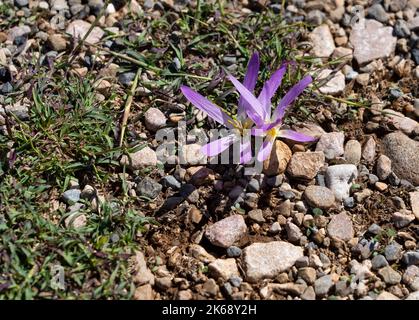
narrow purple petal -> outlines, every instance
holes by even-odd
[[[252,153],[251,142],[250,137],[248,138],[244,138],[243,141],[240,146],[240,163],[243,164],[250,162],[252,158]]]
[[[258,99],[242,84],[234,77],[232,75],[228,75],[229,78],[240,94],[241,96],[248,104],[244,106],[246,112],[251,119],[258,125],[262,124],[264,117],[265,119],[265,114],[264,109]]]
[[[237,138],[238,137],[234,134],[227,136],[211,142],[205,145],[201,148],[201,150],[206,156],[211,157],[217,155],[227,149]]]
[[[275,126],[279,124],[281,121],[285,113],[286,108],[297,98],[312,81],[312,76],[308,75],[301,80],[288,91],[286,95],[282,98],[278,106],[274,112],[273,117]]]
[[[250,129],[251,135],[256,136],[264,136],[266,134],[266,130],[264,130],[265,125],[260,128],[254,128]]]
[[[284,75],[285,75],[288,63],[284,63],[270,78],[264,85],[260,94],[258,98],[262,105],[265,109],[266,116],[266,120],[270,118],[271,114],[271,100],[281,83]]]
[[[184,95],[188,100],[190,102],[197,108],[207,113],[209,117],[222,124],[228,127],[232,127],[231,123],[232,119],[217,106],[201,95],[187,86],[181,86],[181,90]]]
[[[291,130],[279,130],[278,133],[278,137],[280,137],[293,140],[295,141],[304,142],[312,142],[317,140],[317,138],[310,136]]]
[[[251,92],[253,92],[255,88],[257,82],[257,78],[259,70],[260,64],[259,54],[257,52],[253,54],[248,63],[247,70],[244,78],[243,85]],[[244,97],[240,97],[238,105],[238,117],[244,119],[246,116],[245,108],[247,108],[248,103],[242,98]]]
[[[267,137],[263,143],[262,146],[259,151],[257,156],[257,160],[261,162],[267,159],[269,156],[271,152],[275,138],[271,137]]]

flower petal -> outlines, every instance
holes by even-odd
[[[256,85],[259,70],[260,62],[259,55],[257,52],[253,54],[248,63],[247,70],[243,81],[243,85],[252,93]],[[243,119],[246,118],[246,115],[245,108],[249,106],[244,106],[248,104],[243,98],[244,97],[240,97],[238,105],[238,111],[237,113],[238,117]]]
[[[227,136],[216,140],[209,143],[203,146],[202,146],[201,150],[206,156],[211,157],[217,155],[227,149],[233,142],[237,140],[237,136],[234,134]]]
[[[280,137],[293,140],[295,141],[304,142],[310,142],[315,141],[318,139],[317,138],[310,136],[291,130],[279,130],[277,136]]]
[[[264,85],[260,94],[258,98],[262,105],[265,109],[266,116],[265,120],[269,119],[271,114],[271,100],[281,83],[284,75],[285,75],[288,63],[283,63],[280,68],[276,71]]]
[[[259,151],[257,156],[257,160],[261,162],[267,159],[269,156],[271,152],[275,138],[269,137],[267,137],[263,143]]]
[[[188,100],[190,102],[197,108],[207,113],[209,117],[218,122],[228,127],[232,127],[232,119],[224,112],[220,108],[198,93],[190,88],[186,86],[181,86],[181,90],[184,95]]]
[[[261,136],[265,136],[266,132],[266,130],[264,130],[265,125],[264,125],[260,128],[254,128],[250,129],[251,135],[261,137]]]
[[[248,104],[244,106],[245,110],[248,115],[257,125],[261,125],[265,116],[264,109],[258,99],[242,84],[234,77],[232,75],[228,75],[229,79],[237,89],[241,96]]]
[[[297,98],[312,81],[312,76],[308,75],[301,80],[288,91],[287,93],[281,100],[273,115],[273,119],[275,124],[274,126],[278,125],[281,121],[285,113],[286,108]]]
[[[251,142],[250,137],[248,138],[243,138],[243,141],[240,146],[240,163],[243,164],[250,162],[252,159],[252,153]]]

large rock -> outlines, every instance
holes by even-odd
[[[333,75],[331,77],[327,82],[320,87],[319,86],[319,91],[324,94],[333,95],[339,95],[345,88],[345,77],[344,75],[340,70]],[[329,69],[323,69],[319,74],[317,78],[320,80],[324,79],[330,76],[333,71]]]
[[[312,185],[307,187],[304,193],[304,197],[307,202],[310,206],[314,208],[327,209],[331,208],[334,205],[335,201],[335,197],[332,191],[325,187]]]
[[[324,165],[325,157],[323,152],[297,152],[293,154],[288,166],[287,171],[292,177],[297,178],[307,179],[309,180],[314,178],[317,174],[320,168]]]
[[[280,241],[273,241],[275,242],[263,243],[254,243],[244,249],[244,261],[247,280],[254,283],[266,278],[273,278],[280,273],[288,270],[293,266],[297,259],[303,257],[303,249],[286,242]]]
[[[357,165],[360,163],[362,150],[361,145],[357,140],[350,140],[346,143],[344,153],[344,157],[347,162],[351,164]]]
[[[284,142],[277,140],[274,145],[271,152],[270,156],[263,162],[263,173],[270,176],[274,175],[278,175],[284,172],[291,158],[292,153],[289,147]]]
[[[166,118],[162,111],[158,110],[160,109],[154,108],[152,107],[147,110],[144,116],[145,120],[145,124],[148,130],[155,132],[159,129],[165,126],[166,122]]]
[[[419,123],[411,118],[405,117],[402,113],[395,111],[391,109],[384,109],[383,112],[386,121],[392,124],[395,128],[400,130],[404,132],[405,134],[409,135],[415,130],[419,132]]]
[[[410,198],[410,202],[412,210],[413,213],[418,221],[419,221],[419,191],[414,191],[416,192],[410,192],[409,194]]]
[[[133,278],[135,283],[139,285],[149,284],[154,286],[155,278],[153,274],[147,266],[146,261],[144,255],[141,251],[137,251],[135,255],[131,259],[132,264],[135,271],[134,278]]]
[[[141,169],[148,166],[156,166],[157,162],[157,156],[154,150],[153,150],[147,146],[137,151],[137,152],[122,156],[120,162],[121,165],[125,165],[129,166],[132,170],[136,170]]]
[[[247,227],[244,220],[243,216],[239,215],[233,215],[219,221],[208,227],[207,227],[205,235],[209,240],[212,244],[217,246],[227,248],[233,245],[237,241],[241,239],[247,232]]]
[[[344,154],[344,141],[345,137],[343,132],[331,132],[325,134],[321,136],[316,146],[316,151],[323,151],[327,159],[333,159],[340,156]]]
[[[91,26],[91,24],[85,21],[81,20],[75,20],[69,24],[66,30],[66,33],[70,34],[73,38],[78,39],[80,40],[84,38]],[[86,39],[85,42],[92,44],[94,44],[98,43],[103,36],[104,35],[104,31],[100,28],[95,26]]]
[[[395,132],[386,135],[382,141],[383,153],[391,159],[393,172],[400,178],[408,180],[415,185],[419,185],[419,142],[411,139],[402,133],[400,132]]]
[[[339,165],[334,165],[327,168],[325,177],[326,181],[326,185],[333,191],[337,200],[341,201],[349,197],[349,192],[353,181],[357,176],[358,174],[356,166],[349,164],[343,164]]]
[[[216,278],[224,278],[222,279],[227,280],[233,277],[238,277],[241,275],[240,274],[237,267],[236,261],[233,257],[228,259],[218,259],[212,262],[208,265],[209,272]]]
[[[354,235],[354,231],[352,221],[350,217],[344,212],[341,213],[333,216],[327,228],[328,235],[333,238],[336,238],[344,241],[348,241],[352,239]]]
[[[315,56],[320,57],[329,57],[333,52],[335,48],[334,40],[328,25],[322,25],[317,27],[311,32],[310,37],[311,41],[313,44],[313,52]]]
[[[365,26],[362,22],[355,25],[352,30],[349,39],[354,48],[354,57],[359,65],[363,65],[376,59],[388,57],[395,52],[397,38],[393,36],[393,27],[384,27],[380,22],[370,19],[365,19]]]

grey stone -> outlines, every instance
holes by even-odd
[[[335,291],[336,295],[343,297],[345,297],[351,294],[353,291],[353,290],[349,283],[345,280],[339,280],[335,285]]]
[[[316,151],[324,151],[326,159],[333,159],[340,156],[344,154],[344,132],[330,132],[322,135],[317,143],[316,147]]]
[[[419,191],[414,191],[416,192],[410,192],[409,194],[412,211],[417,220],[419,220]]]
[[[314,283],[316,279],[316,271],[314,268],[310,267],[304,267],[306,268],[301,268],[298,270],[298,274],[306,283],[310,285]]]
[[[371,185],[375,185],[380,180],[377,176],[373,174],[369,174],[368,176],[368,180]]]
[[[308,286],[310,287],[307,287],[303,294],[301,295],[301,299],[304,300],[315,300],[316,296],[314,289],[312,286]]]
[[[369,136],[371,137],[368,137],[363,147],[362,154],[362,158],[368,163],[373,163],[375,158],[376,152],[376,143],[373,137]]]
[[[387,245],[384,251],[385,256],[387,261],[391,262],[395,262],[402,258],[402,246],[397,243],[392,243],[388,245]]]
[[[374,235],[376,235],[380,234],[383,230],[380,226],[376,224],[372,224],[368,229],[368,233],[369,232]]]
[[[387,0],[385,1],[386,9],[388,5],[388,9],[392,12],[396,12],[395,13],[404,9],[406,6],[408,2],[408,0]],[[413,0],[415,1],[417,0]],[[412,2],[411,0],[410,2]]]
[[[319,91],[324,94],[335,96],[341,94],[345,88],[345,77],[341,71],[339,71],[332,75],[331,79],[324,84],[320,87],[319,86]],[[324,79],[328,77],[334,72],[330,69],[323,69],[318,75],[318,80]]]
[[[315,56],[320,57],[330,57],[333,52],[335,48],[333,37],[331,33],[328,25],[322,25],[317,27],[311,32],[310,37],[311,41],[313,44],[313,52]]]
[[[415,220],[415,216],[413,214],[407,213],[398,212],[394,212],[392,215],[392,219],[394,224],[396,228],[401,228],[405,227]]]
[[[377,163],[377,174],[380,179],[383,180],[387,179],[391,172],[391,166],[392,164],[391,159],[384,155],[382,155],[378,158]]]
[[[67,2],[67,0],[52,0],[50,1],[51,7],[52,12],[54,10],[58,12],[69,9]]]
[[[318,26],[322,24],[325,19],[325,15],[322,11],[318,10],[312,10],[307,14],[307,18],[306,19],[308,23],[313,25]]]
[[[371,261],[372,265],[372,269],[376,270],[380,269],[389,265],[387,261],[383,255],[377,254]]]
[[[198,144],[187,144],[183,146],[182,150],[181,163],[190,166],[201,164],[205,164],[206,162],[206,155],[201,152],[202,146]]]
[[[233,257],[228,259],[217,259],[209,264],[208,267],[210,274],[216,278],[216,279],[221,278],[225,280],[227,280],[234,276],[238,277],[240,275],[237,266],[236,261]]]
[[[341,213],[337,215],[334,215],[328,225],[327,230],[328,234],[330,237],[339,239],[344,241],[348,241],[352,239],[354,235],[354,231],[352,221],[350,217],[344,212]]]
[[[31,33],[31,29],[29,26],[25,25],[19,25],[21,26],[16,26],[8,30],[8,39],[14,42],[15,39],[19,37],[26,36]]]
[[[20,8],[28,6],[29,2],[28,0],[14,0],[14,3]]]
[[[385,291],[382,292],[377,296],[375,300],[401,300],[398,297],[389,292]]]
[[[410,118],[405,116],[401,113],[390,109],[384,109],[383,112],[386,122],[397,129],[401,130],[403,132],[408,135],[415,131],[419,132],[419,126],[418,122]]]
[[[243,279],[241,277],[237,276],[232,276],[229,280],[231,284],[235,287],[240,287],[240,286],[243,281]]]
[[[311,207],[315,208],[326,209],[326,210],[330,208],[334,205],[335,201],[335,197],[333,192],[329,189],[328,188],[319,186],[311,185],[312,186],[308,186],[304,192],[304,197],[307,202]]]
[[[296,178],[300,178],[310,180],[314,178],[317,174],[320,168],[324,165],[325,157],[323,152],[295,152],[292,157],[288,165],[287,171],[292,177]]]
[[[85,21],[81,20],[73,20],[68,26],[66,30],[66,33],[70,34],[73,38],[78,39],[83,39],[84,37],[87,33],[91,26],[91,24]],[[101,28],[97,27],[94,27],[92,31],[89,34],[85,41],[85,42],[93,44],[95,44],[100,41],[104,34],[104,32]]]
[[[401,279],[401,275],[389,266],[381,268],[378,272],[379,276],[381,277],[386,284],[393,285],[400,283]]]
[[[137,190],[140,195],[143,196],[153,199],[154,199],[158,196],[162,189],[162,185],[158,183],[153,179],[148,177],[146,177],[140,181],[137,185]]]
[[[406,269],[402,277],[403,283],[404,283],[409,286],[412,290],[416,291],[419,290],[419,267],[418,267],[414,265],[409,265]]]
[[[263,216],[263,211],[260,209],[255,209],[248,212],[248,217],[252,220],[256,222],[261,223],[265,222],[265,220]]]
[[[175,190],[177,190],[181,188],[181,184],[174,176],[170,175],[166,176],[162,179],[162,185],[166,187],[169,187]]]
[[[394,32],[394,35],[400,38],[405,38],[409,37],[410,33],[410,31],[409,26],[407,22],[403,20],[397,20],[393,28]]]
[[[392,35],[393,31],[393,27],[385,27],[380,23],[374,20],[366,19],[365,22],[364,29],[362,23],[356,24],[353,28],[350,35],[350,41],[354,47],[354,57],[359,64],[364,65],[376,59],[388,57],[395,51],[397,38]]]
[[[141,251],[137,251],[135,255],[131,258],[133,263],[135,273],[134,276],[134,282],[138,284],[138,285],[142,285],[147,284],[154,285],[155,281],[155,278],[153,274],[147,266],[146,261],[144,255]]]
[[[293,222],[288,222],[285,227],[287,233],[288,239],[291,242],[298,242],[303,235],[299,227],[292,223]]]
[[[327,296],[327,295],[333,286],[333,284],[334,284],[331,276],[330,275],[326,275],[317,279],[314,284],[314,288],[316,295],[316,296],[321,298]]]
[[[283,175],[276,175],[278,176],[267,177],[266,182],[268,186],[273,187],[277,187],[281,185],[283,180]]]
[[[136,153],[130,153],[127,157],[127,155],[122,156],[120,162],[121,165],[127,165],[130,169],[135,170],[142,169],[148,166],[156,166],[157,162],[157,156],[154,150],[153,150],[147,146],[146,146],[141,149],[135,152]]]
[[[242,253],[242,251],[239,247],[233,246],[231,246],[227,248],[226,252],[228,257],[240,257]]]
[[[159,109],[152,107],[147,110],[144,115],[145,123],[146,126],[149,131],[155,132],[159,129],[165,126],[167,120],[165,115]]]
[[[419,251],[407,251],[403,256],[402,261],[407,265],[419,265]]]
[[[389,17],[387,13],[383,7],[379,4],[375,4],[368,8],[367,13],[367,17],[372,18],[380,22],[385,23],[389,20]]]
[[[303,249],[286,242],[280,241],[273,241],[275,242],[263,243],[254,243],[244,249],[244,261],[247,278],[249,282],[257,282],[266,278],[273,278],[280,273],[288,270],[293,266],[297,259],[301,258],[303,255]]]
[[[419,290],[414,292],[413,292],[408,295],[405,299],[406,300],[419,300]]]
[[[69,205],[72,205],[80,200],[81,190],[77,189],[71,189],[66,191],[65,191],[62,196],[63,201]]]
[[[227,248],[233,245],[237,241],[241,239],[247,232],[247,227],[245,223],[244,218],[240,215],[233,215],[217,222],[207,228],[205,234],[209,241],[213,244],[217,246]]]
[[[334,165],[327,168],[325,177],[326,181],[326,185],[333,191],[337,200],[341,201],[349,197],[349,193],[352,182],[356,178],[358,174],[357,169],[354,165],[350,164],[343,164],[341,165]]]
[[[260,189],[260,185],[258,180],[254,178],[252,178],[249,182],[247,186],[247,190],[251,192],[258,192]]]
[[[119,74],[118,79],[120,83],[126,86],[130,86],[135,77],[136,73],[132,72],[127,72]]]
[[[362,153],[361,144],[356,140],[350,140],[346,143],[344,153],[344,157],[348,163],[356,165],[358,165],[361,159],[361,151]]]
[[[353,208],[355,205],[355,201],[353,197],[347,197],[349,198],[345,198],[343,202],[344,206],[348,208]]]

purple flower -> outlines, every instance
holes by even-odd
[[[244,86],[235,78],[230,75],[229,78],[241,95],[241,98],[249,105],[254,107],[245,109],[248,115],[256,125],[252,130],[252,134],[256,136],[266,136],[266,137],[257,155],[257,161],[263,161],[270,155],[274,142],[277,137],[281,137],[301,142],[309,142],[317,140],[310,136],[305,135],[292,130],[281,130],[282,120],[286,110],[293,102],[304,90],[312,81],[311,76],[306,76],[290,89],[282,99],[271,117],[271,99],[280,85],[287,68],[288,63],[284,63],[271,77],[264,85],[258,99]]]
[[[250,134],[250,129],[253,127],[255,119],[260,125],[264,124],[259,116],[261,116],[262,104],[250,93],[254,90],[257,80],[260,62],[258,53],[254,53],[249,61],[243,84],[237,81],[239,86],[251,94],[246,97],[241,97],[238,104],[237,116],[233,118],[228,115],[217,106],[201,95],[187,86],[181,86],[181,90],[186,99],[196,107],[206,113],[214,120],[230,129],[236,129],[234,133],[206,144],[201,149],[204,154],[210,157],[214,156],[222,152],[235,142],[240,142],[240,163],[244,163],[249,162],[252,158],[251,142],[249,138],[241,140],[243,135]],[[249,118],[245,115],[249,115]]]

